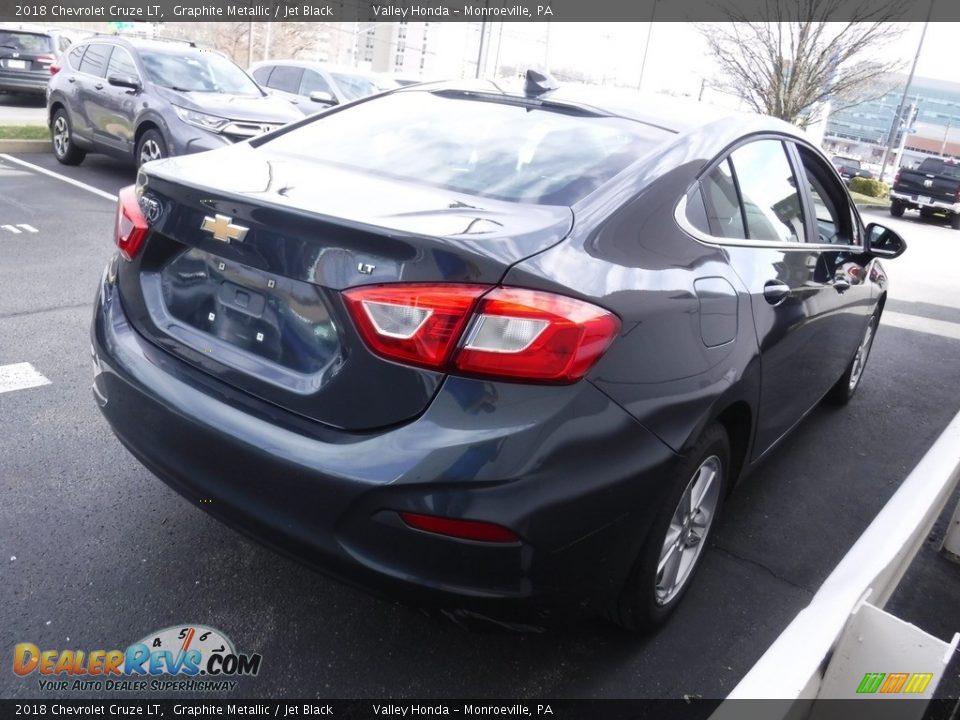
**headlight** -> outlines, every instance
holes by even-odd
[[[173,105],[174,109],[181,120],[191,125],[214,132],[218,132],[229,122],[228,119],[217,116],[191,110]]]

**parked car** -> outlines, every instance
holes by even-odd
[[[397,87],[397,84],[376,75],[351,68],[343,68],[318,62],[295,60],[269,60],[253,64],[249,70],[258,83],[276,96],[287,99],[305,115],[313,114],[334,105],[345,103]]]
[[[833,156],[832,163],[847,185],[855,177],[861,177],[867,179],[874,179],[875,174],[863,166],[860,160],[853,158],[838,156]]]
[[[916,169],[900,168],[894,180],[890,195],[891,200],[890,213],[896,217],[901,217],[906,209],[919,210],[921,217],[931,217],[937,214],[945,215],[953,228],[960,230],[960,164],[950,159],[930,157],[924,159]]]
[[[243,70],[220,53],[195,47],[192,43],[152,40],[115,36],[95,36],[72,46],[60,71],[51,80],[47,90],[47,107],[55,157],[65,165],[80,164],[88,151],[99,152],[133,160],[138,166],[148,161],[176,155],[206,151],[248,139],[303,117],[288,104],[263,92]]]
[[[41,95],[45,93],[47,85],[63,54],[73,41],[73,37],[57,29],[49,29],[38,26],[0,24],[0,92]]]
[[[115,256],[104,270],[93,319],[94,395],[118,439],[158,477],[210,514],[349,582],[468,617],[511,618],[561,608],[593,608],[629,628],[649,629],[663,622],[687,590],[728,491],[825,397],[846,404],[858,389],[887,296],[887,277],[879,260],[902,254],[906,244],[894,231],[863,221],[826,157],[789,123],[668,98],[642,102],[633,95],[602,97],[531,74],[524,89],[513,93],[492,82],[417,85],[354,102],[233,148],[146,165],[135,187],[120,192]]]

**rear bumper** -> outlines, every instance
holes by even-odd
[[[31,94],[44,95],[50,78],[49,72],[35,75],[25,74],[16,74],[0,71],[0,91],[28,93]]]
[[[931,198],[927,200],[920,201],[922,195],[906,193],[895,191],[890,191],[890,198],[898,200],[909,207],[920,208],[930,208],[939,210],[950,213],[960,214],[960,202],[956,203],[952,203]]]
[[[504,617],[516,611],[541,617],[548,608],[604,604],[623,585],[664,491],[663,477],[677,458],[668,448],[589,383],[550,389],[449,377],[422,416],[401,426],[362,434],[336,430],[294,418],[214,381],[146,341],[128,324],[115,286],[105,275],[95,309],[92,337],[95,371],[94,395],[118,438],[150,471],[200,508],[262,542],[348,582],[377,593],[443,609]],[[406,528],[396,511],[489,521],[513,529],[523,541],[502,545],[450,539]]]

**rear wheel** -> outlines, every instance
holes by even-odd
[[[895,217],[899,217],[903,216],[905,209],[904,204],[900,201],[895,199],[891,201],[890,210],[890,214]]]
[[[136,152],[137,164],[138,168],[147,162],[168,157],[168,151],[167,144],[162,135],[158,130],[152,128],[144,132],[137,144]]]
[[[857,389],[864,369],[871,350],[879,320],[879,311],[870,318],[854,357],[844,373],[827,395],[827,400],[836,405],[845,405],[851,400]]]
[[[66,111],[62,107],[55,112],[51,128],[51,136],[55,157],[63,165],[79,165],[85,157],[86,153],[75,145],[73,141],[72,128]]]
[[[632,574],[610,614],[611,620],[631,630],[649,632],[661,625],[677,606],[688,587],[701,559],[711,529],[720,510],[726,491],[730,453],[728,435],[721,425],[714,424],[707,428],[673,473],[670,491],[651,527],[646,543],[641,551]]]

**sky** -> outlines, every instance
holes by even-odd
[[[672,90],[681,94],[698,95],[702,80],[714,76],[715,70],[704,41],[693,23],[657,22],[648,23],[489,23],[490,41],[488,67],[492,72],[498,41],[501,37],[499,58],[500,64],[548,64],[552,68],[566,66],[581,67],[595,74],[618,79],[624,84],[636,87],[643,63],[643,89],[649,91]],[[956,46],[960,33],[960,23],[929,23],[916,73],[920,77],[960,81],[957,69]],[[871,48],[865,55],[901,59],[907,72],[917,50],[923,23],[899,23],[904,32],[899,39],[884,47]],[[477,28],[459,26],[451,35],[450,44],[461,54],[464,63],[475,63],[477,48]],[[643,62],[648,33],[650,42]]]

